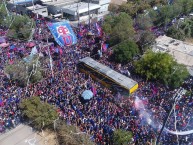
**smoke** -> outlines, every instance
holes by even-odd
[[[177,132],[179,131],[172,131],[166,128],[164,128],[164,130],[172,134],[177,135],[186,135],[193,134],[193,130],[185,131]]]
[[[147,109],[146,108],[144,104],[144,101],[139,99],[136,95],[135,99],[134,106],[136,109],[137,110],[139,111],[139,117],[145,120],[145,122],[155,129],[159,129],[157,130],[161,129],[161,126],[163,126],[159,123],[154,123],[157,121],[153,120],[151,113],[152,112]],[[164,128],[164,131],[170,133],[170,134],[179,135],[186,135],[193,134],[193,130],[185,131],[173,131],[166,128]]]
[[[136,95],[134,105],[137,111],[138,109],[140,118],[143,118],[141,119],[146,120],[144,121],[155,129],[158,129],[159,128],[157,124],[156,126],[155,120],[154,122],[151,114],[151,110],[150,112],[148,109],[147,110],[144,104],[144,101],[140,100]]]

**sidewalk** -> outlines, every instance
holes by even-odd
[[[37,133],[32,131],[32,128],[28,126],[22,124],[18,126],[12,130],[0,136],[0,145],[43,145],[38,142],[42,139],[41,138],[39,134],[38,136]]]

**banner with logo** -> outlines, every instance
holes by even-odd
[[[59,22],[55,23],[48,23],[48,27],[54,37],[56,42],[61,46],[68,46],[73,45],[77,43],[77,39],[76,36],[73,31],[69,23],[67,22]]]

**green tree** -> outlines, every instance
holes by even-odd
[[[151,7],[159,5],[164,5],[168,4],[168,0],[149,0],[149,5],[150,3]]]
[[[152,20],[149,16],[150,15],[139,14],[136,19],[135,25],[141,30],[146,30],[150,29],[153,25]]]
[[[188,38],[193,37],[193,19],[185,19],[185,21],[180,24],[179,23],[179,28],[181,32],[182,30],[186,38]]]
[[[178,26],[174,25],[172,26],[167,30],[166,35],[175,39],[182,40],[184,40],[186,36],[185,35],[183,30],[176,27]]]
[[[40,81],[43,77],[42,65],[41,64],[38,56],[34,56],[30,62],[23,61],[23,60],[16,62],[15,63],[10,65],[6,65],[5,70],[5,72],[9,75],[11,80],[16,81],[21,87],[25,87],[27,84],[28,83],[34,83]],[[29,59],[31,59],[31,56],[26,57]]]
[[[168,82],[167,82],[170,87],[172,88],[176,88],[182,85],[182,83],[184,80],[185,79],[186,79],[189,74],[186,67],[184,65],[180,64],[174,63],[174,65],[172,69],[171,75],[169,75],[168,80]]]
[[[114,4],[110,3],[108,9],[110,12],[114,13],[118,12],[118,8],[120,7]]]
[[[137,61],[134,63],[135,67],[135,71],[143,76],[145,76],[147,80],[158,80],[163,83],[167,85],[169,85],[169,87],[174,88],[179,87],[185,78],[188,77],[188,72],[186,67],[177,63],[173,58],[172,56],[166,53],[160,53],[162,52],[155,53],[151,51],[149,51],[138,61]]]
[[[159,6],[158,5],[157,10],[149,10],[149,14],[152,19],[152,22],[153,20],[155,26],[164,26],[166,29],[166,27],[171,21],[182,13],[182,7],[179,5],[175,4],[173,5],[169,5]]]
[[[176,0],[176,3],[175,4],[180,6],[182,10],[182,14],[188,15],[192,10],[193,8],[193,1],[191,0]]]
[[[138,31],[139,38],[137,42],[137,43],[141,48],[144,53],[148,48],[150,48],[150,46],[154,44],[156,36],[155,38],[155,36],[151,31],[147,30],[143,31],[142,29],[142,31]]]
[[[8,33],[8,37],[16,39],[29,39],[30,36],[32,32],[32,30],[35,26],[35,25],[34,21],[27,16],[15,15],[11,16],[13,17],[11,21],[9,19],[9,21],[4,24],[7,24],[8,23],[10,26]]]
[[[117,45],[113,50],[113,57],[116,62],[125,63],[126,63],[131,60],[132,60],[132,59],[135,55],[139,53],[138,45],[133,41],[127,40],[129,41],[125,41]]]
[[[128,14],[124,13],[119,13],[121,14],[115,15],[107,16],[104,21],[103,28],[103,29],[106,33],[106,34],[110,35],[110,45],[114,45],[119,43],[124,40],[131,39],[129,40],[133,39],[134,36],[133,36],[135,32],[133,26],[133,22],[131,18]]]
[[[145,11],[143,10],[146,10],[150,8],[150,6],[147,0],[133,0],[135,1],[130,0],[126,3],[122,3],[124,4],[120,5],[119,10],[120,12],[124,12],[133,17],[135,17],[139,14],[141,14]]]
[[[6,8],[3,2],[0,2],[0,25],[3,25],[4,23],[4,19],[6,19],[7,15]]]
[[[115,130],[113,136],[113,140],[115,145],[128,145],[129,141],[130,143],[132,138],[132,133],[130,132],[119,129],[117,130]]]
[[[41,102],[40,98],[36,96],[26,99],[23,100],[20,105],[20,108],[22,112],[22,115],[26,121],[29,121],[31,126],[32,126],[36,129],[39,130],[44,127],[47,127],[52,124],[57,117],[57,113],[53,106],[52,106],[47,103],[45,103]]]
[[[132,3],[123,3],[123,4],[119,6],[118,11],[120,12],[124,12],[131,16],[132,17],[134,17],[136,15],[137,11],[137,10],[136,6]]]

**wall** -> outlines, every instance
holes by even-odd
[[[45,17],[46,17],[48,16],[48,12],[47,8],[41,8],[43,9],[39,9],[34,11],[33,12],[41,15]]]
[[[108,10],[109,4],[103,4],[105,5],[101,5],[101,7],[98,12],[99,14],[105,12],[109,11]]]

